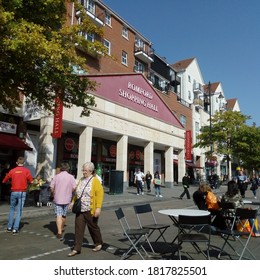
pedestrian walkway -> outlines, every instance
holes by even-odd
[[[178,203],[183,206],[188,206],[194,204],[192,199],[188,201],[185,196],[182,200],[178,200],[183,190],[182,185],[178,185],[171,188],[166,188],[162,187],[161,189],[163,197],[156,197],[154,193],[154,189],[152,187],[152,192],[146,192],[144,189],[144,195],[136,196],[136,187],[130,187],[125,190],[122,194],[109,194],[109,188],[104,188],[105,192],[103,206],[103,208],[119,206],[127,205],[140,202],[140,203],[147,202],[155,202],[160,200],[164,201],[169,200],[175,200],[174,204],[177,208]],[[46,206],[39,207],[31,206],[24,206],[23,211],[22,218],[31,218],[38,217],[46,215],[53,214],[53,206],[50,207]],[[8,217],[9,209],[9,202],[4,202],[0,201],[0,223],[6,222]],[[220,188],[213,191],[218,195],[223,194],[226,190],[226,186],[221,186]],[[189,190],[192,197],[193,192],[199,187],[195,185],[191,185]],[[177,203],[175,202],[177,198]]]
[[[122,207],[130,225],[134,227],[138,225],[133,206],[145,203],[151,203],[155,216],[160,223],[170,224],[170,228],[165,233],[166,243],[162,240],[155,242],[155,236],[151,240],[153,248],[156,254],[152,254],[148,247],[148,259],[161,259],[166,260],[179,259],[175,252],[177,244],[171,244],[173,237],[177,234],[177,230],[168,216],[160,214],[158,210],[174,208],[178,208],[197,209],[192,199],[188,199],[185,197],[181,200],[179,197],[184,188],[180,185],[170,189],[166,188],[162,188],[162,198],[155,197],[154,192],[149,193],[145,191],[144,195],[136,196],[136,188],[132,187],[127,188],[122,194],[109,195],[109,189],[105,188],[105,194],[102,214],[99,221],[99,225],[102,230],[102,235],[104,242],[103,249],[97,254],[92,251],[93,246],[92,241],[87,231],[85,235],[82,249],[82,253],[74,257],[75,260],[119,260],[127,247],[122,231],[115,214],[115,210],[119,207]],[[75,216],[72,212],[68,214],[64,238],[62,242],[56,238],[56,228],[53,207],[24,207],[22,222],[22,228],[19,234],[15,237],[5,232],[9,207],[8,203],[0,204],[0,221],[1,225],[0,234],[1,248],[0,259],[17,260],[15,259],[62,260],[68,260],[67,255],[73,246],[74,240],[74,231]],[[211,253],[212,259],[217,259],[217,255],[223,243],[223,239],[218,236],[213,235]],[[260,259],[259,238],[252,238],[250,244],[250,248],[255,254],[257,259]],[[222,186],[214,191],[218,197],[226,191],[226,186]],[[200,259],[204,260],[204,256],[192,250],[192,257],[199,260]],[[238,259],[230,253],[228,249],[228,254],[223,254],[222,259]],[[191,194],[197,190],[198,186],[191,186],[189,190]],[[132,260],[140,260],[139,256],[134,254],[129,258]],[[247,200],[253,200],[251,192],[247,192]]]

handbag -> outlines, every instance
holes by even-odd
[[[154,184],[157,185],[161,185],[161,180],[159,179],[154,179]]]
[[[76,200],[73,205],[72,210],[73,213],[77,214],[81,212],[81,197],[77,199]]]
[[[77,214],[81,212],[81,199],[83,195],[83,193],[90,180],[94,177],[92,176],[88,181],[83,189],[80,197],[76,199],[74,203],[72,208],[72,212],[75,214]]]

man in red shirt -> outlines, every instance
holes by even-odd
[[[15,236],[19,231],[20,222],[22,214],[22,211],[26,197],[27,185],[33,181],[33,178],[29,170],[23,166],[25,162],[23,157],[19,157],[16,162],[17,166],[9,171],[6,175],[2,182],[5,183],[11,180],[11,185],[10,208],[8,221],[8,224],[6,232],[12,232]],[[15,221],[14,220],[14,213],[17,206],[17,211]]]

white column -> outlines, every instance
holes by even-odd
[[[56,160],[56,149],[54,152],[54,142],[56,147],[57,143],[57,140],[52,138],[51,134],[53,130],[53,117],[42,117],[40,120],[40,128],[39,149],[37,163],[37,174],[41,174],[43,176],[44,180],[51,181],[52,177],[53,177],[55,168]]]
[[[85,162],[89,162],[91,161],[92,141],[93,127],[91,127],[87,126],[80,131],[79,142],[78,164],[78,168],[77,177],[78,179],[82,177],[82,170],[81,172],[82,167]]]
[[[174,184],[174,171],[173,154],[173,147],[168,147],[165,152],[165,187],[172,188],[173,188]]]
[[[146,172],[149,171],[152,175],[154,172],[154,144],[153,142],[149,142],[144,148],[144,174],[148,173]]]
[[[128,149],[128,136],[124,135],[120,137],[117,142],[117,147],[116,166],[116,170],[120,170],[124,171],[123,178],[123,180],[124,190],[129,184],[127,171],[127,167]]]
[[[178,181],[181,182],[183,177],[185,174],[186,170],[185,155],[185,150],[182,150],[178,155]]]

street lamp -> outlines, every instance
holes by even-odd
[[[211,99],[214,94],[219,94],[218,98],[220,99],[224,98],[224,97],[221,92],[211,92],[211,84],[209,81],[208,86],[208,100],[207,104],[209,107],[209,131],[210,149],[210,161],[212,160],[213,152],[212,134],[212,104]],[[212,162],[210,162],[210,175],[212,175],[213,165],[212,167]]]

